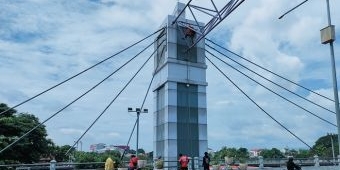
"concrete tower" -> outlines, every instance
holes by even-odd
[[[161,26],[166,28],[158,37],[159,38],[154,46],[158,49],[154,57],[154,84],[153,88],[154,94],[154,157],[162,156],[165,160],[165,166],[177,166],[178,154],[180,153],[185,154],[192,158],[197,157],[202,157],[204,152],[207,151],[207,117],[206,88],[207,84],[206,80],[205,47],[204,39],[197,43],[196,45],[189,49],[197,35],[191,28],[198,29],[196,22],[185,19],[185,12],[179,13],[185,8],[185,4],[178,3],[172,16],[169,14]],[[173,22],[179,14],[181,14],[175,24]],[[203,27],[203,22],[198,24]]]

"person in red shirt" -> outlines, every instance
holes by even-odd
[[[188,170],[188,168],[189,158],[185,155],[179,154],[179,160],[178,160],[180,164],[180,170]]]
[[[130,162],[129,160],[129,165],[128,169],[131,170],[137,170],[138,168],[138,159],[135,155],[131,155]]]

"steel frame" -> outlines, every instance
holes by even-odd
[[[181,12],[176,17],[172,23],[173,24],[177,24],[181,26],[186,27],[193,30],[197,33],[197,35],[192,45],[189,46],[189,48],[193,47],[220,23],[228,16],[246,0],[231,0],[219,10],[218,9],[214,0],[210,0],[211,3],[213,8],[208,8],[191,4],[193,0],[189,0],[189,1],[185,6]],[[211,17],[211,18],[204,26],[200,26],[199,22],[197,21],[197,17],[193,11],[194,9],[198,12],[202,13]],[[196,24],[191,24],[181,20],[179,20],[180,15],[186,10],[187,9],[188,9]]]

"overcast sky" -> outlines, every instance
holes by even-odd
[[[135,0],[131,1],[119,0],[60,0],[56,1],[38,0],[16,1],[0,0],[0,102],[13,106],[72,76],[156,31],[167,15],[172,13],[178,0]],[[321,45],[320,40],[320,29],[327,27],[326,1],[311,0],[279,21],[278,17],[301,1],[271,0],[247,0],[209,34],[208,38],[228,49],[267,69],[328,97],[334,99],[329,45]],[[308,148],[276,123],[244,95],[207,61],[208,147],[219,151],[223,146],[232,147],[245,147],[249,149],[262,148]],[[153,51],[153,46],[131,63],[126,66],[97,88],[46,123],[49,138],[59,145],[72,145],[85,131],[115,97],[146,59]],[[337,133],[337,128],[319,119],[302,109],[284,100],[221,62],[213,60],[230,79],[236,84],[264,110],[311,146],[321,136],[331,133]],[[101,143],[120,145],[126,145],[137,115],[126,111],[128,107],[140,107],[152,77],[153,59],[143,69],[86,134],[81,140],[83,144],[82,150],[89,150],[90,144]],[[152,38],[45,94],[17,108],[18,112],[27,112],[36,115],[42,122],[100,81],[154,40]],[[329,122],[336,124],[335,114],[314,105],[280,88],[226,59],[224,60],[262,84]],[[334,112],[334,103],[302,89],[235,56],[229,56],[242,63],[266,78]],[[153,148],[153,95],[151,91],[146,100],[145,108],[149,108],[149,113],[140,115],[140,147],[151,152]],[[340,1],[330,0],[331,8],[332,24],[336,26],[337,40],[340,32]],[[339,67],[340,44],[336,41],[334,45],[336,64]],[[134,133],[130,146],[135,150],[136,140]],[[193,2],[204,6],[205,0],[193,0]],[[206,16],[202,15],[197,19],[206,22]],[[218,7],[222,6],[223,2],[219,1]]]

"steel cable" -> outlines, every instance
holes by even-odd
[[[211,64],[222,74],[225,75],[223,76],[229,80],[229,82],[230,82],[244,95],[253,103],[268,116],[283,128],[296,138],[303,143],[308,147],[312,150],[310,151],[314,151],[310,145],[309,145],[295,134],[282,124],[278,121],[272,116],[267,112],[260,106],[249,96],[237,85],[219,68],[207,57],[206,57]]]
[[[6,112],[32,100],[37,97],[59,86],[76,77],[99,65],[108,60],[125,51],[138,44],[154,35],[160,31],[164,29],[163,27],[155,32],[136,42],[120,51],[110,56],[91,66],[76,74],[55,85],[39,93],[28,99],[24,100],[24,101],[19,103],[14,106],[9,108],[6,110],[1,112],[0,115],[5,113]]]
[[[218,44],[207,38],[204,38],[213,44],[225,50],[242,59],[262,69],[276,76],[289,82],[310,92],[317,95],[330,101],[335,102],[334,100],[327,97],[312,90],[297,83],[276,73],[265,68],[264,67],[257,64],[234,52],[225,48]]]

